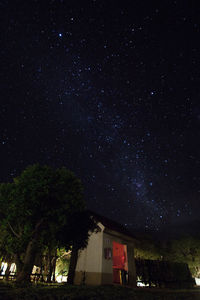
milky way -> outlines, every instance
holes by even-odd
[[[75,172],[83,180],[86,201],[89,208],[118,221],[131,228],[159,230],[168,225],[176,226],[199,219],[200,182],[199,168],[200,164],[200,103],[200,55],[200,24],[199,19],[200,5],[193,5],[186,1],[115,1],[34,1],[0,1],[2,30],[1,45],[1,134],[0,139],[1,161],[1,181],[8,181],[19,174],[26,166],[36,162],[56,167],[65,166]]]

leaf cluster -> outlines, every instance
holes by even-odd
[[[85,203],[83,199],[83,188],[81,182],[72,172],[65,168],[60,168],[55,170],[48,166],[43,166],[36,164],[26,168],[19,177],[15,178],[12,183],[4,183],[0,184],[0,227],[1,231],[0,244],[0,249],[3,248],[9,253],[22,255],[28,243],[31,239],[36,238],[38,245],[38,249],[50,244],[59,247],[65,246],[66,248],[74,245],[78,248],[85,247],[89,236],[88,231],[89,229],[93,230],[95,226],[93,221],[85,212]]]

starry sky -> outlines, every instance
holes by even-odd
[[[10,181],[28,165],[38,162],[56,167],[64,166],[72,170],[83,181],[88,208],[122,223],[129,228],[158,231],[169,226],[176,227],[199,220],[200,216],[200,53],[200,5],[198,1],[170,0],[157,1],[141,0],[124,1],[104,0],[69,1],[65,0],[44,0],[14,1],[0,0],[0,21],[1,25],[0,42],[0,79],[1,84],[0,107],[0,153],[1,165],[0,178],[1,182]]]

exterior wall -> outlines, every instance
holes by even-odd
[[[112,284],[113,282],[113,259],[106,259],[104,255],[104,249],[107,248],[111,248],[112,254],[113,252],[113,242],[116,242],[122,244],[127,245],[128,266],[128,272],[130,275],[129,285],[135,286],[137,284],[133,282],[135,281],[136,283],[136,273],[134,255],[134,248],[133,239],[129,238],[127,240],[127,237],[120,234],[116,232],[108,233],[110,232],[104,232],[103,235],[103,244],[102,271],[102,284]]]
[[[128,267],[129,281],[129,285],[136,286],[136,273],[134,255],[134,240],[131,238],[117,232],[107,230],[101,223],[97,225],[101,228],[101,232],[94,233],[90,236],[87,248],[81,251],[80,251],[77,263],[74,284],[82,284],[84,283],[90,285],[113,284],[113,261],[112,257],[113,251],[113,241],[122,244],[127,245]],[[111,258],[106,260],[105,255],[105,251],[106,247],[111,249]]]
[[[134,253],[134,247],[133,243],[128,242],[127,244],[127,248],[128,264],[128,277],[129,285],[135,287],[137,286],[136,278],[137,279],[136,273],[136,269]]]
[[[112,250],[113,244],[112,246],[113,240],[113,236],[107,233],[103,233],[103,240],[102,263],[102,284],[112,284],[113,282],[113,271],[112,264],[113,266],[112,253],[111,255],[111,259],[106,259],[104,253],[104,249],[107,248],[111,248],[111,252]]]
[[[94,233],[90,236],[87,248],[79,252],[79,255],[76,268],[74,284],[79,284],[84,283],[90,285],[97,285],[101,284],[102,270],[102,254],[103,246],[102,248],[103,238],[103,232],[101,229],[101,232],[95,233]]]
[[[132,286],[136,286],[136,271],[134,255],[134,240],[131,238],[117,232],[115,232],[109,231],[105,229],[106,232],[104,232],[103,237],[103,248],[102,269],[102,284],[112,284],[113,282],[113,260],[111,259],[109,260],[104,258],[104,249],[107,248],[111,248],[113,252],[113,241],[117,242],[118,243],[123,244],[127,246],[128,269],[129,285]]]

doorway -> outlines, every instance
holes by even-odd
[[[128,281],[128,269],[127,250],[127,246],[123,244],[118,243],[113,241],[113,283],[121,284],[122,285],[126,285]]]

